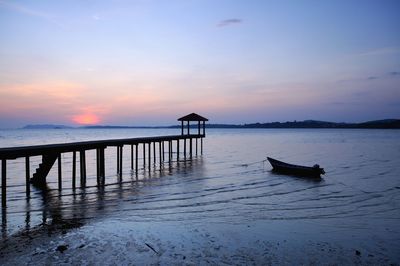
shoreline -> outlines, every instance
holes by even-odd
[[[91,221],[81,227],[67,230],[59,228],[44,227],[36,233],[20,235],[1,244],[0,255],[3,265],[24,264],[36,264],[107,265],[115,263],[120,265],[141,264],[160,264],[195,265],[201,264],[222,265],[258,265],[262,264],[273,265],[313,264],[322,265],[366,265],[399,264],[400,257],[397,253],[399,245],[394,238],[388,243],[382,243],[380,238],[375,243],[365,242],[364,237],[358,235],[356,231],[363,230],[361,226],[352,233],[336,235],[331,232],[333,228],[324,224],[324,220],[308,221],[303,220],[249,221],[242,223],[227,223],[211,221],[187,221],[137,222],[132,219],[115,217]],[[314,227],[321,227],[326,229],[314,231]],[[333,230],[349,230],[344,227]]]

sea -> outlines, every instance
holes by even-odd
[[[85,189],[79,186],[79,162],[77,172],[77,189],[72,189],[72,154],[62,154],[62,190],[58,191],[57,162],[47,177],[48,187],[46,193],[32,186],[29,200],[25,192],[25,158],[7,161],[7,207],[1,210],[1,242],[49,224],[70,221],[78,227],[94,224],[102,225],[116,220],[120,224],[132,222],[140,224],[175,224],[211,226],[216,225],[257,225],[264,233],[266,224],[280,238],[291,239],[307,249],[308,243],[339,243],[339,248],[350,251],[334,254],[341,256],[354,251],[356,257],[364,256],[364,262],[399,264],[400,258],[400,130],[360,129],[208,129],[203,144],[203,153],[195,155],[192,160],[178,161],[175,145],[171,162],[167,161],[160,165],[158,159],[151,169],[142,165],[142,152],[139,152],[139,170],[131,169],[131,146],[124,146],[122,177],[117,176],[117,148],[111,147],[106,148],[106,175],[104,188],[96,185],[96,151],[87,151],[87,181]],[[0,130],[0,148],[97,140],[181,134],[178,129],[32,129]],[[274,173],[266,156],[291,163],[311,166],[318,163],[327,173],[319,180]],[[30,170],[32,174],[41,162],[41,157],[31,157]],[[73,225],[69,230],[78,230]],[[183,158],[182,147],[179,156]],[[323,247],[318,253],[325,252]]]

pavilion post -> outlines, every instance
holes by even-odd
[[[200,135],[200,121],[198,121],[198,135]]]

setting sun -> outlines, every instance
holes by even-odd
[[[81,115],[77,115],[72,118],[73,122],[78,123],[76,124],[80,124],[87,125],[96,124],[100,122],[100,118],[97,115],[93,114],[79,114]]]

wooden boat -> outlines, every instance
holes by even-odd
[[[308,177],[319,178],[321,174],[325,174],[324,168],[320,168],[318,164],[317,164],[312,167],[303,166],[291,164],[286,163],[269,157],[267,157],[268,160],[272,166],[274,171],[281,173],[295,175]]]

